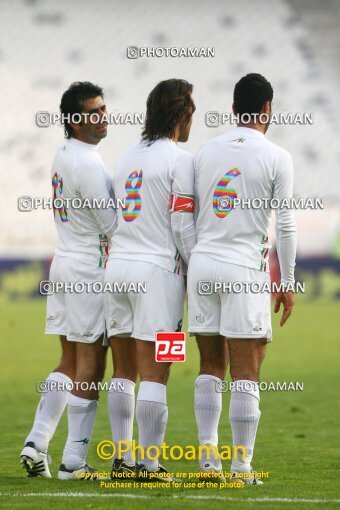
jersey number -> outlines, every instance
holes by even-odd
[[[142,185],[143,172],[142,169],[139,173],[135,171],[131,173],[126,181],[125,185],[125,189],[127,194],[125,201],[125,207],[122,208],[122,212],[124,220],[128,222],[134,221],[138,216],[141,209],[141,198],[139,194],[139,191]],[[133,186],[133,181],[136,181],[134,185]]]
[[[225,218],[232,210],[234,206],[234,201],[237,196],[237,192],[233,189],[227,187],[232,179],[239,176],[241,173],[236,167],[226,173],[218,183],[215,189],[213,197],[213,208],[215,215],[219,218]]]
[[[61,222],[68,222],[67,212],[64,204],[63,203],[63,181],[61,176],[56,172],[55,172],[52,178],[53,198],[53,212],[55,217],[56,209],[60,216]]]

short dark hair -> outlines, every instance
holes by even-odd
[[[240,79],[235,86],[234,93],[234,104],[236,113],[240,115],[247,114],[259,114],[265,102],[273,100],[273,89],[270,83],[262,75],[255,73],[250,73]]]
[[[69,117],[73,115],[82,113],[84,100],[91,99],[100,96],[104,99],[104,93],[102,88],[89,82],[85,81],[86,82],[73,82],[67,90],[62,95],[60,106],[60,111],[63,116]],[[72,137],[73,131],[68,119],[63,122],[64,126],[65,138],[69,139]]]
[[[142,140],[146,141],[150,144],[160,138],[173,136],[177,124],[182,121],[187,123],[195,110],[195,105],[191,95],[194,86],[185,80],[179,79],[170,79],[161,82],[152,90],[147,99],[147,108],[145,124],[142,134]]]

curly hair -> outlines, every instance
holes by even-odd
[[[70,86],[62,95],[60,106],[60,111],[64,118],[70,117],[73,115],[82,113],[83,105],[85,100],[94,98],[100,96],[104,99],[104,93],[102,88],[97,85],[84,81],[86,82],[73,82]],[[69,139],[72,137],[73,133],[72,127],[68,121],[64,119],[64,126],[65,138]]]
[[[145,124],[142,134],[142,140],[148,142],[149,145],[160,138],[167,137],[171,138],[174,134],[176,125],[180,123],[187,123],[195,110],[195,105],[191,95],[193,89],[193,85],[182,79],[170,79],[161,82],[152,90],[147,99],[147,108]]]

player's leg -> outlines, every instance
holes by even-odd
[[[217,265],[216,261],[202,254],[193,254],[190,260],[188,278],[188,313],[189,331],[195,334],[200,354],[200,370],[195,382],[194,402],[199,442],[201,446],[212,447],[209,460],[206,452],[203,448],[200,460],[200,470],[211,472],[221,471],[222,467],[219,456],[214,454],[218,444],[218,426],[222,408],[222,396],[221,389],[228,362],[227,342],[219,335],[220,325],[220,313],[221,307],[219,295],[213,292],[213,284],[216,280],[217,275],[216,271]]]
[[[76,355],[77,359],[76,363],[75,386],[69,398],[68,405],[68,435],[65,447],[63,452],[62,463],[59,470],[58,477],[61,479],[75,478],[74,473],[78,471],[86,469],[86,458],[92,433],[98,402],[98,382],[102,380],[105,368],[105,363],[107,348],[103,346],[103,336],[93,343],[86,343],[76,342]]]
[[[130,337],[121,338],[112,336],[110,340],[114,370],[108,394],[108,405],[112,436],[116,449],[116,454],[114,458],[112,469],[112,477],[114,478],[119,473],[126,473],[130,474],[134,471],[135,465],[135,461],[132,457],[132,449],[133,429],[135,398],[135,384],[138,377],[136,351],[136,341]],[[125,452],[121,455],[118,454],[120,448]]]
[[[133,317],[132,308],[128,296],[123,293],[105,293],[104,300],[106,325],[111,347],[114,371],[108,394],[108,407],[112,436],[112,440],[116,446],[116,450],[112,466],[112,478],[125,473],[129,476],[134,469],[135,461],[132,457],[131,450],[127,445],[132,445],[135,398],[135,385],[138,373],[137,369],[136,350],[135,340],[131,338],[133,327]],[[104,277],[106,282],[118,282],[131,281],[128,261],[116,260],[109,260]],[[119,454],[119,445],[126,445],[124,454]]]
[[[178,331],[182,322],[185,294],[184,277],[148,263],[140,263],[135,269],[137,275],[143,274],[143,279],[147,284],[147,293],[130,296],[134,314],[134,329],[132,335],[136,340],[137,350],[138,371],[141,381],[137,397],[136,413],[139,435],[139,445],[143,447],[145,451],[150,446],[154,445],[160,448],[163,442],[168,418],[167,393],[167,383],[170,371],[170,363],[159,363],[155,361],[155,335],[157,331]],[[151,471],[159,473],[163,476],[167,471],[160,465],[158,459],[143,458],[139,457],[139,465],[137,469],[137,475],[143,473],[144,475]]]
[[[62,349],[62,356],[59,366],[52,372],[48,376],[42,386],[44,390],[37,409],[34,422],[32,429],[26,439],[26,442],[34,442],[38,450],[46,453],[48,446],[62,415],[67,403],[68,395],[68,390],[71,390],[75,372],[75,345],[72,345],[67,341],[65,336],[60,336],[60,340]]]
[[[160,448],[163,443],[168,419],[167,392],[167,384],[170,372],[171,363],[162,362],[158,364],[155,360],[155,343],[151,341],[136,340],[137,350],[138,367],[140,379],[140,384],[137,399],[136,412],[139,434],[139,445],[143,447],[145,452],[149,446],[153,445]],[[152,460],[146,457],[140,457],[140,463],[149,471],[157,471],[159,467],[159,463],[158,459]],[[152,451],[152,457],[156,453]]]
[[[233,446],[243,446],[247,452],[244,457],[240,451],[238,457],[232,460],[231,471],[234,473],[251,473],[252,469],[251,464],[253,456],[255,442],[257,429],[260,417],[259,403],[260,401],[259,384],[260,367],[265,355],[267,339],[228,339],[230,362],[230,371],[232,379],[235,383],[231,391],[229,414],[233,440]]]
[[[75,346],[69,344],[65,336],[67,329],[65,295],[61,293],[57,293],[48,296],[47,300],[46,323],[45,334],[60,335],[62,354],[59,366],[47,377],[42,386],[45,390],[40,400],[36,413],[33,427],[25,442],[25,446],[21,453],[21,464],[26,470],[29,476],[51,477],[48,464],[51,459],[47,457],[47,449],[65,408],[68,398],[68,392],[71,388],[75,370]],[[63,275],[63,258],[55,256],[51,265],[49,279],[54,282],[62,281]]]
[[[271,340],[270,296],[269,292],[244,292],[229,293],[222,297],[221,333],[228,339],[228,344],[230,363],[230,371],[232,379],[236,384],[231,392],[229,415],[233,438],[233,445],[244,447],[246,451],[244,458],[240,448],[237,458],[232,461],[231,471],[235,473],[252,473],[251,465],[257,429],[260,417],[259,403],[260,399],[259,388],[260,367],[265,355],[267,342]],[[225,272],[224,276],[225,281],[249,283],[258,282],[259,286],[269,282],[269,275],[254,269],[225,263],[224,268]],[[257,485],[260,481],[250,474],[251,478],[245,479],[246,483]]]
[[[66,336],[60,336],[62,352],[61,360],[59,366],[52,372],[48,376],[42,385],[44,389],[37,408],[33,425],[31,430],[26,439],[24,448],[21,453],[21,463],[26,470],[29,476],[41,476],[50,478],[47,454],[48,446],[54,434],[66,406],[68,399],[69,392],[72,388],[72,383],[74,379],[75,369],[75,346],[66,341]]]
[[[200,460],[200,469],[203,471],[221,471],[222,467],[219,455],[217,455],[218,437],[218,429],[222,408],[222,387],[228,363],[228,351],[226,339],[219,335],[196,335],[196,339],[200,354],[200,371],[195,383],[194,403],[199,442],[200,446],[215,447],[210,450],[202,449],[202,454]]]
[[[67,315],[67,340],[76,344],[76,362],[75,385],[68,401],[68,435],[62,458],[62,463],[59,469],[58,478],[63,479],[77,479],[78,471],[86,472],[91,469],[86,463],[86,457],[92,433],[98,402],[98,383],[104,376],[107,348],[102,345],[105,327],[103,295],[95,292],[88,293],[69,293],[65,294]],[[65,257],[64,268],[64,281],[71,282],[104,282],[104,269],[88,265],[72,259]]]

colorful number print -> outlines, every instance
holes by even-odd
[[[60,218],[62,222],[68,222],[67,211],[64,203],[63,202],[63,181],[61,176],[56,172],[55,172],[52,178],[53,198],[53,212],[55,217],[56,210],[59,212]]]
[[[140,172],[134,171],[130,174],[125,184],[125,188],[127,195],[125,202],[125,206],[122,210],[123,217],[125,221],[130,222],[134,221],[138,216],[140,212],[141,208],[141,198],[139,194],[139,191],[142,185],[143,171],[141,170]],[[132,183],[137,179],[135,185]],[[133,208],[129,207],[133,205]]]
[[[218,183],[215,189],[213,196],[213,208],[215,215],[219,218],[225,218],[232,210],[234,206],[234,201],[237,196],[236,190],[227,187],[232,179],[239,176],[241,173],[236,167],[226,173]]]

